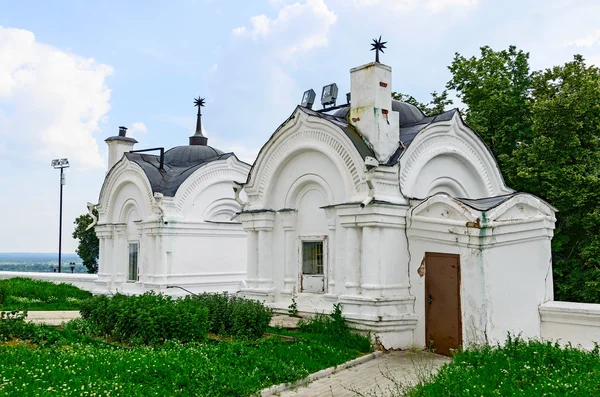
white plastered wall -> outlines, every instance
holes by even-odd
[[[411,293],[416,297],[415,310],[419,320],[415,333],[415,344],[425,345],[425,279],[418,272],[427,251],[460,255],[462,336],[464,345],[503,342],[509,332],[527,337],[539,338],[541,334],[538,306],[552,299],[552,276],[550,242],[555,221],[553,210],[539,199],[526,194],[519,194],[489,211],[478,211],[462,204],[445,195],[436,195],[416,206],[408,219],[408,232],[411,257],[410,262]]]
[[[194,292],[209,291],[214,292],[237,291],[245,275],[246,257],[246,236],[239,222],[231,220],[241,208],[234,198],[231,182],[245,180],[249,167],[232,156],[225,160],[215,161],[198,169],[185,180],[174,197],[154,198],[148,181],[140,167],[125,157],[108,173],[100,196],[99,221],[95,231],[100,238],[100,267],[96,293],[105,293],[119,291],[126,293],[139,293],[153,289],[177,295],[184,292],[178,289],[165,289],[169,285],[178,285]],[[131,283],[127,281],[128,258],[127,251],[129,242],[139,242],[139,257],[140,281]]]

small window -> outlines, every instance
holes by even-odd
[[[129,243],[129,268],[128,281],[139,281],[138,266],[138,250],[139,246],[138,243]]]
[[[306,242],[302,242],[302,255],[303,261],[302,266],[303,270],[302,273],[306,275],[323,275],[323,241],[313,242],[308,242],[304,241]]]

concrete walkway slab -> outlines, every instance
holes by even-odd
[[[280,393],[280,397],[341,397],[374,396],[381,397],[391,395],[390,391],[401,385],[406,386],[413,386],[426,377],[433,375],[443,364],[451,360],[447,357],[420,351],[392,351],[367,362],[338,372],[328,377],[317,380],[305,386],[292,390],[288,390]]]
[[[29,311],[27,315],[27,321],[39,324],[58,325],[76,318],[80,317],[79,311]]]

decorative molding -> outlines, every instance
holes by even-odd
[[[494,158],[479,137],[464,124],[459,116],[455,116],[452,120],[446,123],[436,123],[422,131],[415,139],[401,158],[401,169],[399,178],[403,193],[411,196],[421,171],[431,160],[441,155],[447,155],[457,157],[469,166],[481,179],[482,186],[485,190],[488,196],[494,196],[514,192],[505,186],[501,173]]]
[[[113,198],[116,192],[128,183],[132,183],[140,189],[142,193],[148,200],[148,207],[150,208],[154,199],[150,184],[143,170],[136,164],[130,161],[124,156],[108,173],[101,189],[98,209],[101,221],[113,221],[105,219],[111,207]]]
[[[267,142],[261,151],[250,174],[246,188],[251,203],[259,204],[263,202],[267,191],[273,181],[273,176],[288,157],[292,154],[305,149],[321,152],[332,160],[343,179],[347,193],[351,194],[359,191],[364,178],[362,174],[362,159],[345,133],[331,123],[315,117],[310,117],[298,109],[293,117]]]
[[[249,169],[248,165],[232,157],[230,157],[224,161],[215,161],[205,166],[200,168],[190,175],[177,191],[174,198],[175,206],[178,212],[181,212],[187,200],[192,194],[196,195],[212,185],[217,183],[238,180],[246,180]],[[233,198],[233,189],[232,191],[232,200]]]

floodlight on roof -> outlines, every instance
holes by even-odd
[[[334,106],[336,105],[336,101],[338,94],[338,88],[336,84],[332,83],[323,87],[321,99],[321,102],[324,108],[328,105]]]
[[[70,166],[69,162],[67,158],[62,158],[60,159],[55,159],[51,161],[51,166],[52,166],[57,169],[60,168],[67,168]]]
[[[314,103],[316,96],[316,92],[312,89],[308,89],[310,90],[305,91],[302,98],[301,106],[311,109]]]

